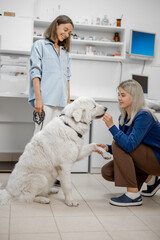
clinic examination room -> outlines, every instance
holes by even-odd
[[[160,78],[160,0],[154,0],[111,0],[80,0],[0,0],[0,240],[156,240],[160,240]]]

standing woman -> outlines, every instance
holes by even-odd
[[[45,118],[43,122],[43,127],[51,120],[55,117],[60,114],[62,110],[66,105],[70,103],[70,59],[69,55],[70,47],[70,38],[71,32],[74,27],[72,20],[66,15],[60,15],[54,20],[46,30],[44,34],[45,39],[39,40],[34,42],[31,50],[30,67],[30,76],[29,99],[29,103],[35,108],[35,112],[40,113],[44,110],[45,114]],[[35,133],[42,129],[42,125],[36,124],[35,129]]]
[[[137,206],[142,204],[142,200],[140,190],[143,184],[150,175],[160,176],[160,123],[153,114],[146,106],[142,88],[139,83],[134,80],[128,80],[120,83],[118,87],[118,98],[121,115],[119,119],[119,129],[115,126],[111,115],[106,112],[103,119],[114,139],[112,145],[97,144],[102,147],[107,151],[113,154],[113,160],[106,164],[102,168],[102,175],[106,180],[115,182],[115,186],[123,187],[127,187],[127,192],[121,196],[109,199],[111,204],[117,206]],[[157,185],[152,181],[153,186],[156,186],[157,191],[160,187],[160,181]]]
[[[44,34],[45,39],[39,40],[35,42],[32,47],[31,53],[30,64],[30,78],[29,99],[29,103],[35,108],[35,112],[41,113],[43,108],[45,112],[45,117],[43,125],[44,126],[54,117],[58,115],[67,104],[70,103],[70,59],[69,55],[70,45],[70,35],[72,30],[74,26],[72,21],[69,17],[64,15],[60,15],[54,20],[46,30]],[[37,124],[36,126],[35,132],[39,131]]]

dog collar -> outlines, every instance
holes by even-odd
[[[71,128],[77,133],[78,137],[82,138],[82,135],[79,133],[68,124],[69,123],[64,122],[65,125]]]

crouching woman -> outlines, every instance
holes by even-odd
[[[137,206],[142,204],[142,200],[141,195],[146,191],[139,192],[143,184],[151,175],[160,176],[160,123],[152,112],[146,106],[142,88],[139,83],[134,80],[128,80],[120,83],[118,87],[118,100],[121,114],[119,120],[119,129],[115,126],[111,115],[107,113],[104,115],[103,120],[108,128],[114,139],[112,145],[97,144],[102,147],[107,151],[113,154],[113,160],[106,164],[102,168],[102,175],[104,179],[115,182],[115,186],[127,188],[127,192],[119,197],[110,198],[110,204],[117,206]],[[157,177],[151,180],[152,184],[149,186],[152,186],[154,193],[160,188],[160,182]]]

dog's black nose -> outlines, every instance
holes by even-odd
[[[104,107],[104,111],[106,112],[107,111],[107,107]]]

